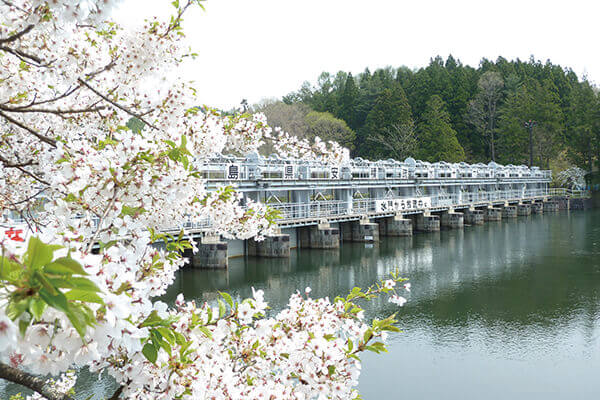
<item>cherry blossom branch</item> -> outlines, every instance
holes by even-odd
[[[106,96],[93,87],[84,80],[78,77],[78,82],[87,87],[91,91],[98,96],[112,105],[132,116],[137,118],[144,123],[149,126],[156,130],[160,129],[148,122],[143,118],[143,114],[139,114],[134,112],[126,107],[121,105],[114,101],[110,99]]]
[[[40,133],[34,129],[15,119],[0,111],[0,116],[6,120],[37,137],[40,140],[52,146],[52,147],[56,147],[56,140],[50,138]]]
[[[37,67],[38,66],[43,66],[43,60],[40,58],[34,55],[24,52],[24,51],[5,46],[0,46],[0,50],[4,51],[8,53],[12,54],[17,57],[21,60],[31,65],[31,61],[35,62]]]
[[[31,24],[30,24],[21,31],[13,35],[3,39],[0,39],[0,44],[3,43],[7,43],[12,42],[17,40],[28,33],[33,29],[35,25]]]
[[[35,164],[34,163],[30,161],[30,162],[22,164],[16,164],[12,163],[0,155],[0,162],[7,168],[15,168],[36,180],[39,182],[44,184],[48,186],[50,185],[49,182],[48,182],[41,178],[24,168],[24,166],[31,165]]]
[[[27,105],[17,107],[13,107],[12,110],[17,111],[17,110],[26,109],[33,106],[38,106],[44,104],[52,103],[65,98],[71,95],[81,88],[81,85],[75,86],[77,87],[67,89],[63,94],[57,96],[50,99],[40,101],[36,101],[36,97],[34,97],[33,101]],[[33,95],[37,97],[37,94]]]
[[[119,386],[119,387],[114,393],[108,400],[118,400],[120,397],[123,391],[123,386]]]
[[[113,206],[117,199],[118,192],[118,188],[116,185],[113,192],[113,196],[108,205],[105,209],[103,213],[99,218],[98,222],[98,226],[94,233],[90,239],[88,244],[87,251],[88,253],[92,251],[96,238],[101,230],[103,220],[104,220]]]
[[[8,107],[0,105],[0,109],[7,112],[20,113],[45,113],[58,115],[67,114],[76,114],[99,111],[108,108],[105,106],[94,106],[98,103],[93,103],[95,104],[90,106],[90,107],[78,109],[67,109],[63,110],[59,109],[37,108],[27,108],[17,107],[19,108]]]
[[[0,363],[0,378],[28,388],[40,394],[49,400],[73,400],[73,398],[56,390],[53,386],[51,386],[47,380],[27,373],[3,363]]]

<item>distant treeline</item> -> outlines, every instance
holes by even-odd
[[[484,58],[477,69],[463,64],[451,56],[446,60],[436,56],[426,68],[415,70],[404,67],[379,69],[373,72],[368,69],[356,76],[342,71],[336,74],[322,73],[315,85],[305,82],[299,90],[283,97],[281,101],[264,102],[253,109],[265,112],[271,123],[301,136],[319,136],[340,141],[351,148],[354,156],[372,159],[413,157],[431,161],[499,162],[505,164],[529,164],[531,133],[533,164],[546,168],[556,162],[575,164],[589,171],[600,155],[600,104],[598,92],[586,79],[580,79],[572,70],[547,62],[498,59],[494,62]]]

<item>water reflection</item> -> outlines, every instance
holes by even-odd
[[[386,238],[379,244],[369,248],[363,244],[347,244],[335,251],[307,250],[294,251],[290,259],[233,259],[229,271],[183,270],[175,285],[188,296],[208,301],[214,299],[218,290],[226,290],[239,297],[248,296],[252,286],[266,290],[269,301],[275,310],[284,306],[293,291],[310,285],[315,296],[334,296],[344,294],[354,286],[366,286],[397,269],[412,281],[413,291],[399,316],[404,333],[392,336],[389,355],[381,357],[366,356],[360,390],[365,399],[391,399],[400,397],[398,383],[402,385],[402,395],[425,398],[442,396],[453,399],[478,398],[567,398],[590,398],[590,393],[600,394],[600,387],[593,372],[600,368],[600,261],[600,212],[538,215],[437,233],[417,235],[411,238]],[[397,310],[383,299],[366,305],[369,317],[384,316]]]

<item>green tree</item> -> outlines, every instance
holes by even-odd
[[[569,101],[569,108],[566,117],[566,141],[569,146],[568,153],[570,158],[579,166],[586,169],[588,171],[592,171],[595,159],[598,155],[598,139],[599,135],[600,101],[592,86],[586,80],[580,86],[571,91]]]
[[[338,117],[345,121],[351,129],[358,129],[358,117],[356,108],[358,103],[359,91],[354,78],[350,72],[346,79],[343,90],[339,98],[339,108]]]
[[[493,71],[487,71],[481,77],[478,83],[479,91],[469,104],[467,115],[467,121],[473,125],[489,145],[489,156],[493,162],[496,156],[495,145],[496,124],[498,115],[498,109],[503,93],[504,82],[500,73]]]
[[[552,81],[546,79],[542,82],[534,81],[531,89],[533,98],[533,102],[531,111],[532,117],[530,117],[538,123],[534,129],[534,161],[538,165],[547,168],[550,166],[550,161],[558,155],[564,143],[564,119],[560,104],[560,100],[557,88]]]
[[[453,162],[457,162],[464,161],[465,157],[464,150],[458,141],[456,131],[452,128],[449,115],[445,108],[446,105],[439,95],[433,95],[426,104],[426,108],[422,117],[422,121],[418,126],[418,139],[420,143],[420,150],[418,155],[420,159],[432,162],[442,161]]]
[[[323,112],[311,111],[305,117],[306,129],[307,135],[305,136],[311,140],[318,136],[325,141],[335,141],[339,143],[343,146],[351,150],[353,149],[355,137],[354,130],[350,129],[344,120],[336,118],[335,116],[328,112]]]
[[[515,81],[511,79],[512,84],[505,101],[499,111],[498,130],[497,135],[498,139],[498,155],[497,160],[503,164],[527,164],[528,160],[529,138],[528,132],[524,126],[524,122],[531,118],[532,112],[533,97],[526,87],[521,85],[516,89],[511,89],[517,87],[513,85]]]
[[[412,124],[412,118],[411,109],[405,95],[404,91],[400,85],[394,82],[392,88],[383,90],[377,98],[373,107],[368,114],[366,120],[364,127],[359,131],[357,149],[357,155],[373,158],[385,157],[390,154],[381,146],[367,141],[367,137],[373,135],[380,135],[387,136],[391,128],[396,125]]]

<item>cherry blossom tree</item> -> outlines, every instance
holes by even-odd
[[[120,386],[111,399],[267,399],[356,398],[361,351],[384,351],[387,331],[396,331],[394,316],[368,323],[358,303],[389,292],[390,301],[401,306],[405,300],[396,290],[410,290],[397,275],[364,290],[355,287],[346,297],[313,299],[308,292],[292,294],[285,310],[270,313],[262,291],[254,291],[252,298],[236,302],[226,293],[214,304],[197,304],[179,295],[173,307],[153,299],[165,293],[183,263],[182,250],[196,248],[193,238],[182,228],[178,236],[160,230],[175,223],[210,221],[212,231],[228,238],[261,238],[273,232],[278,214],[264,205],[247,200],[242,208],[240,194],[228,187],[209,192],[193,163],[218,153],[247,154],[269,141],[281,155],[341,163],[349,152],[335,143],[300,140],[268,126],[263,115],[222,116],[216,111],[197,107],[196,89],[177,75],[178,64],[196,55],[183,46],[183,16],[190,7],[201,4],[197,0],[173,1],[174,13],[164,21],[157,18],[143,21],[135,28],[124,28],[108,19],[116,2],[111,0],[0,0],[0,215],[19,215],[27,224],[29,233],[23,242],[0,235],[0,377],[36,391],[32,398],[71,399],[76,376],[71,369],[83,367],[112,376]],[[164,241],[162,249],[152,245]]]

